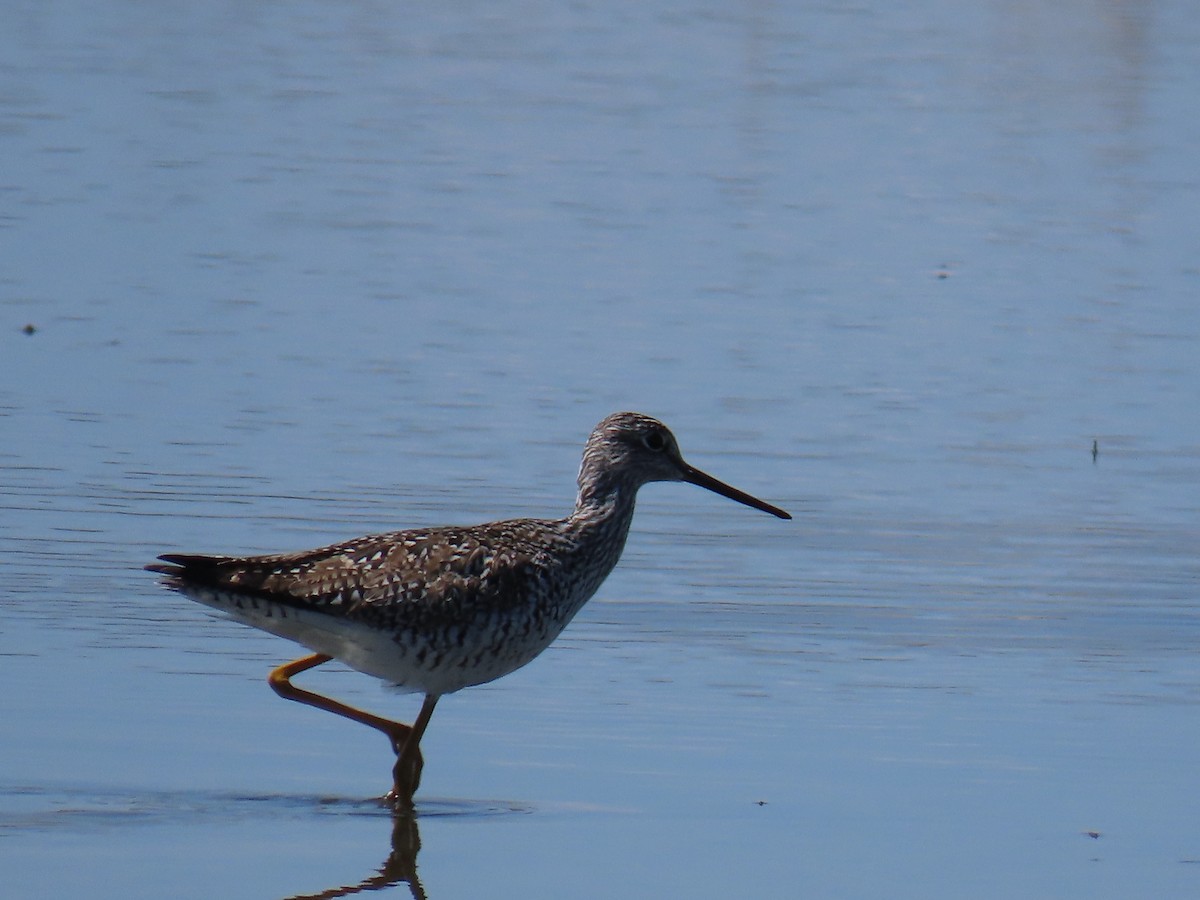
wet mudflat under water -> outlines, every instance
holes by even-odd
[[[1045,9],[998,3],[811,8],[685,4],[464,7],[304,4],[12,9],[0,42],[0,245],[6,259],[0,289],[0,893],[14,897],[292,897],[374,888],[432,896],[1189,897],[1200,888],[1200,562],[1200,324],[1196,164],[1197,25],[1186,3],[1075,3]],[[273,697],[264,677],[293,647],[218,618],[161,589],[141,567],[159,552],[292,550],[381,529],[567,512],[583,439],[601,416],[628,407],[663,417],[694,464],[795,514],[784,523],[682,484],[647,487],[622,564],[558,642],[524,671],[442,700],[423,744],[427,762],[416,822],[396,822],[371,801],[388,786],[391,751],[373,732]],[[419,702],[330,666],[300,682],[398,719],[414,716]]]

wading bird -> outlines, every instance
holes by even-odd
[[[389,799],[397,808],[410,808],[422,772],[421,738],[440,696],[504,676],[536,658],[562,631],[616,565],[626,540],[639,487],[657,481],[685,481],[786,520],[790,514],[721,482],[685,463],[672,432],[657,419],[626,411],[603,419],[588,438],[579,472],[577,503],[569,516],[557,520],[517,519],[464,527],[452,526],[385,533],[297,553],[251,556],[165,554],[146,569],[165,575],[164,584],[241,622],[302,644],[314,653],[274,669],[268,682],[279,695],[365,724],[386,734],[397,756]],[[333,659],[425,698],[413,726],[382,718],[292,685],[292,676]]]

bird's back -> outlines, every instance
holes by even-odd
[[[552,641],[604,579],[621,551],[599,560],[572,536],[564,520],[518,519],[470,527],[450,527],[379,534],[300,553],[243,557],[167,554],[153,570],[165,575],[170,587],[256,627],[295,640],[316,651],[339,658],[355,668],[408,689],[440,694],[492,680],[527,663]]]

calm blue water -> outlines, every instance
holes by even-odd
[[[374,733],[275,699],[263,679],[292,647],[216,618],[159,588],[140,567],[160,552],[290,550],[383,528],[566,512],[585,435],[609,411],[640,408],[669,422],[692,463],[795,514],[786,524],[679,484],[646,488],[623,564],[558,643],[525,671],[442,701],[428,733],[415,871],[429,897],[490,896],[1187,897],[1200,889],[1195,752],[1200,736],[1200,170],[1200,27],[1188,3],[1059,4],[700,4],[220,4],[6,5],[0,37],[0,678],[0,889],[6,897],[293,897],[377,879],[407,897],[416,839],[367,802],[388,785],[391,753]],[[332,667],[303,683],[389,715],[411,717],[415,702]]]

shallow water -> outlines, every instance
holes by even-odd
[[[680,2],[625,8],[525,4],[506,9],[374,5],[11,7],[0,40],[0,245],[3,249],[0,403],[0,886],[5,896],[289,897],[388,884],[397,896],[631,896],[1192,897],[1200,885],[1195,749],[1200,738],[1200,463],[1196,117],[1198,25],[1185,3],[861,5],[852,9]],[[680,484],[646,488],[623,563],[554,647],[522,672],[443,700],[430,728],[415,831],[372,803],[390,777],[388,746],[366,730],[274,699],[263,678],[294,651],[284,642],[207,616],[139,569],[159,552],[289,550],[384,528],[565,512],[583,439],[599,417],[624,407],[661,415],[695,465],[793,512],[786,524]],[[413,716],[417,702],[329,666],[303,683],[391,716]]]

